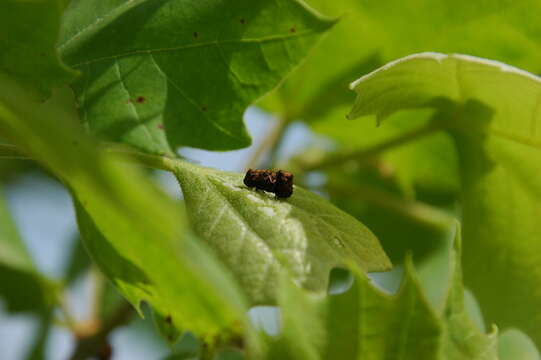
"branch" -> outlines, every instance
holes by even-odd
[[[14,159],[29,160],[30,158],[26,156],[21,152],[19,150],[16,146],[8,144],[1,144],[0,142],[0,159]]]
[[[351,197],[374,204],[386,210],[391,211],[423,225],[440,230],[448,230],[450,225],[454,223],[454,218],[443,211],[437,208],[422,202],[411,200],[403,199],[369,185],[356,186],[346,185],[326,185],[327,189],[344,196]]]
[[[430,134],[442,129],[441,125],[434,122],[430,122],[419,128],[390,139],[371,147],[335,153],[325,157],[322,159],[311,163],[309,162],[299,164],[301,170],[306,171],[320,170],[321,169],[341,165],[349,161],[365,162],[386,151]]]
[[[270,164],[275,163],[276,154],[277,150],[280,146],[281,141],[289,123],[288,117],[284,116],[280,116],[275,126],[264,140],[261,142],[252,155],[246,165],[246,169],[252,168],[256,168],[260,163],[262,157],[268,149],[271,154]]]
[[[110,333],[120,326],[126,325],[135,313],[132,305],[127,302],[123,302],[101,327],[91,333],[87,333],[83,330],[76,334],[77,338],[77,344],[69,360],[84,360],[95,357],[100,354],[101,351],[109,346],[107,339]]]

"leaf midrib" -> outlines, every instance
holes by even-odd
[[[130,51],[123,53],[101,57],[74,64],[69,64],[73,68],[77,68],[82,66],[104,61],[128,57],[146,54],[150,54],[171,52],[189,49],[209,47],[212,46],[219,46],[223,44],[263,43],[267,42],[282,41],[292,38],[298,38],[312,35],[318,32],[315,30],[308,30],[304,31],[298,31],[293,34],[274,35],[258,38],[233,39],[219,40],[214,40],[206,42],[187,44],[166,48],[142,49]]]

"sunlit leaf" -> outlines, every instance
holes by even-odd
[[[366,276],[360,273],[355,274],[355,283],[346,293],[332,296],[329,301],[329,313],[327,317],[328,339],[328,346],[323,358],[344,359],[391,359],[395,358],[414,359],[434,359],[440,350],[440,338],[443,332],[442,324],[424,296],[413,271],[411,259],[406,262],[406,271],[405,278],[397,295],[391,296],[374,287]]]
[[[441,112],[441,126],[452,134],[456,143],[461,164],[464,232],[464,260],[465,282],[472,289],[482,308],[486,322],[495,323],[501,329],[516,327],[528,334],[537,345],[541,347],[541,312],[538,305],[541,301],[541,274],[541,251],[539,235],[541,231],[539,219],[540,211],[541,183],[538,175],[541,170],[541,136],[538,128],[541,120],[538,108],[541,80],[536,76],[501,63],[462,55],[449,55],[425,53],[398,60],[360,79],[353,85],[358,94],[357,101],[351,112],[351,117],[373,114],[382,119],[400,109],[418,107],[438,107]]]
[[[498,342],[499,344],[499,355],[501,360],[513,360],[517,359],[524,360],[539,360],[540,358],[539,353],[530,339],[521,332],[515,329],[509,329],[500,335]]]
[[[307,121],[315,131],[331,137],[343,148],[360,148],[370,146],[376,141],[391,137],[398,131],[405,131],[430,117],[425,113],[396,113],[384,128],[377,128],[372,120],[353,124],[344,118],[349,106],[354,99],[354,94],[347,90],[347,85],[355,79],[394,59],[414,53],[426,51],[457,52],[500,60],[536,73],[540,72],[541,52],[538,42],[540,28],[537,15],[541,10],[541,2],[534,0],[517,1],[501,0],[481,1],[403,0],[306,0],[309,4],[326,15],[340,17],[340,21],[333,27],[298,70],[293,73],[273,96],[266,97],[263,102],[264,107],[289,119]],[[448,191],[457,189],[459,183],[456,156],[450,138],[443,133],[390,151],[381,157],[387,167],[392,168],[406,190],[412,195],[416,185],[429,186]]]
[[[391,265],[375,236],[362,224],[317,195],[296,186],[292,196],[286,199],[278,199],[269,193],[249,189],[242,183],[243,175],[202,168],[181,161],[177,167],[176,174],[182,186],[191,221],[198,235],[210,245],[236,276],[254,304],[273,303],[280,269],[285,267],[297,284],[312,291],[321,292],[327,289],[329,273],[332,268],[353,262],[366,271],[387,271]]]
[[[354,285],[346,293],[330,297],[327,318],[327,326],[329,333],[327,349],[323,358],[344,359],[434,359],[438,358],[451,360],[466,359],[474,360],[497,359],[496,334],[484,335],[474,326],[465,312],[463,304],[464,294],[461,278],[460,259],[460,234],[457,233],[450,263],[452,276],[450,283],[450,289],[445,296],[445,308],[442,313],[428,301],[414,271],[411,258],[406,261],[404,280],[397,294],[389,295],[376,288],[365,275],[356,272]]]
[[[153,153],[167,153],[181,145],[217,150],[235,149],[248,146],[251,142],[242,121],[243,112],[249,104],[271,89],[304,58],[323,32],[334,23],[320,17],[296,0],[267,1],[263,0],[212,1],[186,0],[152,1],[104,0],[73,1],[66,13],[61,43],[59,48],[66,62],[84,74],[75,86],[81,109],[82,120],[93,133],[110,140],[121,141]]]

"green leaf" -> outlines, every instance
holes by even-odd
[[[161,314],[171,315],[173,324],[179,328],[189,328],[198,333],[214,333],[229,326],[236,321],[244,322],[245,302],[227,272],[193,237],[187,236],[183,213],[176,203],[155,188],[136,168],[125,165],[118,158],[97,150],[96,145],[81,132],[63,110],[55,107],[53,102],[34,107],[16,85],[6,79],[0,79],[0,132],[21,150],[46,167],[69,187],[75,200],[83,238],[94,259],[108,277],[136,307],[143,300],[150,302],[154,309]]]
[[[56,44],[60,26],[60,19],[64,6],[60,0],[37,0],[33,1],[15,0],[5,0],[0,3],[0,71],[9,75],[27,86],[36,88],[41,98],[48,97],[52,88],[61,86],[74,79],[76,73],[64,65],[57,56]]]
[[[91,265],[91,261],[86,249],[84,247],[82,239],[78,236],[74,236],[73,243],[68,260],[68,262],[64,272],[64,281],[68,284],[73,283],[78,277],[84,273],[89,269]]]
[[[300,118],[311,122],[320,119],[326,119],[335,106],[347,105],[351,100],[351,94],[346,91],[345,86],[360,74],[367,73],[393,59],[413,53],[426,51],[459,52],[506,61],[532,71],[538,71],[541,53],[537,44],[537,35],[536,14],[541,8],[541,3],[535,0],[518,1],[496,0],[488,2],[415,0],[406,2],[398,0],[381,1],[377,0],[338,0],[334,1],[318,0],[308,0],[309,4],[324,14],[341,17],[339,22],[322,41],[299,70],[290,77],[276,95],[280,99],[272,99],[276,110],[285,110],[289,118]]]
[[[440,349],[440,338],[443,332],[442,326],[423,294],[417,279],[414,274],[411,258],[406,260],[405,278],[398,293],[393,296],[387,294],[375,288],[364,274],[355,271],[355,282],[351,289],[344,293],[330,297],[327,319],[328,345],[322,359],[393,359],[397,358],[410,359],[435,359]]]
[[[278,299],[278,303],[281,308],[281,332],[276,338],[268,337],[269,348],[266,359],[271,360],[275,359],[288,360],[315,360],[319,359],[319,352],[325,343],[325,331],[324,324],[321,320],[324,315],[325,308],[324,297],[306,293],[301,289],[295,286],[284,274],[279,278]]]
[[[156,326],[162,337],[167,340],[170,345],[174,344],[182,337],[183,331],[178,329],[173,325],[171,316],[163,316],[159,313],[153,311],[153,319]]]
[[[243,183],[243,175],[198,167],[185,162],[178,162],[175,173],[182,187],[191,222],[197,234],[209,244],[234,273],[253,304],[275,303],[275,291],[281,267],[285,268],[298,285],[316,292],[321,292],[327,289],[329,273],[332,268],[353,262],[366,271],[387,271],[391,265],[375,236],[364,225],[315,194],[296,186],[293,195],[286,199],[276,199],[272,194],[248,189]]]
[[[376,128],[372,122],[353,124],[344,119],[354,95],[346,89],[348,84],[355,79],[396,58],[423,51],[457,52],[495,59],[519,66],[535,73],[539,72],[541,60],[537,14],[541,11],[541,2],[534,0],[517,1],[501,0],[485,1],[403,0],[306,0],[310,5],[327,15],[340,17],[340,21],[333,27],[298,70],[293,73],[279,90],[264,99],[262,106],[289,119],[306,121],[316,132],[332,137],[343,148],[363,148],[402,129],[428,119],[429,115],[398,113],[384,128]],[[453,191],[458,189],[459,181],[456,156],[452,142],[446,135],[440,135],[409,144],[382,156],[385,166],[391,168],[409,193],[413,196],[415,185],[428,186]]]
[[[457,228],[450,264],[453,276],[450,282],[450,289],[445,296],[445,307],[442,313],[427,300],[416,274],[410,257],[406,259],[404,280],[397,294],[390,295],[374,287],[366,276],[359,272],[355,272],[355,284],[345,293],[329,297],[327,327],[329,332],[328,343],[323,359],[394,359],[398,358],[411,359],[445,359],[454,360],[463,359],[476,360],[497,359],[497,334],[483,335],[473,324],[465,312],[464,305],[464,291],[461,280],[460,257],[460,235]]]
[[[250,140],[242,121],[243,112],[250,103],[271,89],[301,61],[320,36],[334,23],[317,15],[297,0],[260,1],[246,0],[231,1],[219,0],[168,0],[161,1],[88,0],[72,2],[66,13],[61,42],[59,48],[66,62],[85,74],[75,85],[83,122],[92,133],[110,140],[125,142],[150,153],[169,153],[178,146],[191,146],[214,150],[234,149],[249,146]]]
[[[499,354],[501,360],[539,360],[540,358],[539,353],[530,339],[521,332],[515,329],[509,329],[500,335],[498,342],[499,344]]]
[[[465,312],[464,303],[464,290],[461,280],[460,256],[461,246],[459,226],[453,227],[454,246],[445,253],[450,275],[440,279],[446,286],[443,296],[443,306],[430,302],[425,295],[425,291],[413,268],[412,258],[408,256],[405,262],[405,275],[398,293],[390,294],[377,288],[365,274],[352,264],[354,282],[350,289],[341,294],[324,297],[316,297],[287,282],[281,282],[279,289],[279,303],[281,307],[282,331],[278,337],[269,339],[268,359],[348,359],[446,359],[497,360],[497,332],[487,335],[477,329]]]
[[[38,273],[17,231],[4,200],[2,192],[0,190],[0,297],[6,302],[7,310],[11,312],[21,312],[25,311],[40,312],[45,312],[51,305],[55,290],[53,284]]]
[[[456,225],[456,231],[454,243],[454,248],[451,254],[450,266],[452,270],[452,277],[450,282],[450,286],[443,315],[444,323],[446,327],[446,335],[443,341],[443,347],[446,358],[454,360],[483,360],[498,359],[498,346],[497,341],[498,337],[497,328],[493,326],[493,330],[490,334],[486,335],[479,330],[470,318],[465,307],[464,292],[461,263],[462,245],[461,240],[460,227]]]
[[[472,289],[482,308],[486,321],[496,323],[500,328],[517,327],[529,335],[537,345],[541,347],[541,312],[538,305],[541,301],[541,276],[538,270],[541,265],[541,260],[538,255],[541,251],[540,243],[539,203],[541,195],[541,183],[538,176],[541,162],[541,138],[538,130],[540,119],[538,108],[541,80],[533,75],[501,63],[462,55],[449,55],[426,53],[407,57],[394,62],[360,79],[353,85],[359,95],[350,117],[374,114],[381,119],[400,109],[418,107],[438,107],[442,112],[442,127],[448,127],[453,135],[458,149],[462,176],[463,217],[465,242],[464,257],[465,282]]]
[[[34,271],[35,269],[29,254],[26,249],[18,233],[15,225],[10,215],[6,204],[4,200],[3,192],[0,192],[0,264],[25,271]]]

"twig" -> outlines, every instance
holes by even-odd
[[[154,155],[142,153],[137,151],[115,146],[111,146],[104,149],[108,153],[120,155],[130,161],[138,163],[147,166],[151,168],[163,170],[168,171],[174,171],[177,167],[176,163],[185,161],[180,159],[161,155]]]
[[[327,185],[326,188],[338,194],[368,202],[376,205],[387,210],[401,215],[418,223],[440,230],[447,230],[454,221],[453,217],[435,207],[422,202],[411,200],[403,199],[369,185],[356,186],[346,185]]]
[[[77,324],[75,320],[67,303],[67,296],[64,294],[57,294],[57,301],[56,301],[59,309],[62,314],[63,318],[63,323],[70,331],[75,332],[77,328]]]
[[[107,338],[112,331],[121,326],[127,324],[135,312],[131,304],[125,302],[116,309],[116,310],[101,327],[91,334],[85,333],[77,335],[77,344],[70,358],[72,360],[85,360],[92,357],[95,357],[103,347],[108,345]]]
[[[26,160],[30,160],[30,158],[26,156],[19,151],[16,146],[8,144],[0,144],[0,159],[9,159]]]
[[[268,135],[259,145],[251,156],[249,160],[246,165],[246,169],[253,168],[257,168],[262,158],[266,151],[270,151],[271,157],[270,162],[272,165],[275,161],[276,153],[280,146],[281,141],[289,123],[288,117],[284,116],[280,116],[277,121],[274,127]]]
[[[367,161],[380,154],[386,151],[412,141],[430,134],[442,129],[442,126],[434,122],[429,122],[429,123],[419,128],[390,139],[384,142],[380,143],[368,148],[357,149],[349,151],[335,153],[313,163],[300,163],[299,165],[302,171],[311,171],[341,165],[349,161],[353,160],[358,162]]]
[[[106,283],[104,277],[94,263],[91,267],[91,280],[94,286],[90,307],[89,322],[99,323],[100,319],[101,310],[102,298],[105,288]]]

